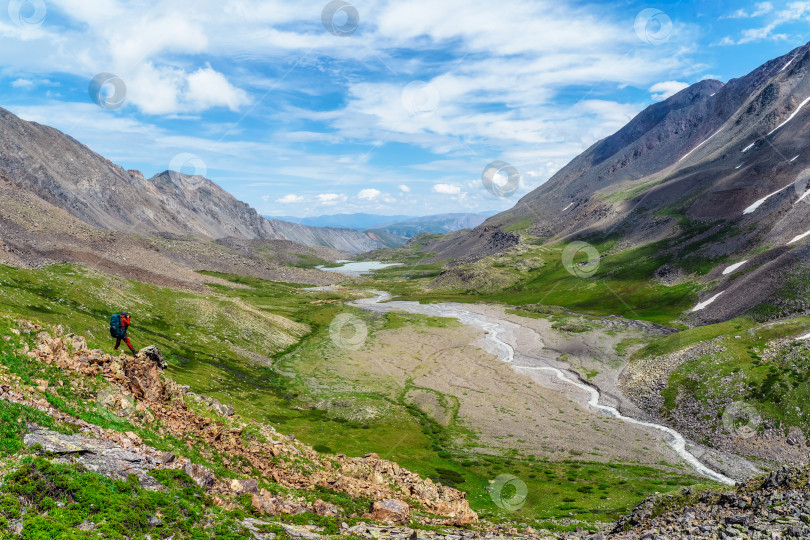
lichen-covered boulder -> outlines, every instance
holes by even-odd
[[[166,369],[168,366],[161,352],[158,347],[154,345],[150,345],[140,350],[137,354],[142,355],[152,361],[161,369]]]

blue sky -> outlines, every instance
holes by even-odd
[[[147,177],[170,168],[205,175],[264,214],[305,216],[353,212],[418,215],[507,209],[594,142],[616,131],[643,108],[703,78],[729,80],[810,40],[810,1],[736,2],[719,1],[613,2],[490,0],[354,0],[350,2],[253,0],[140,1],[106,0],[3,0],[9,9],[0,9],[0,105],[25,118],[58,128],[125,168],[142,170]],[[484,189],[481,172],[494,160],[511,164],[520,174],[520,187],[497,196]],[[88,91],[90,81],[103,72],[116,76],[123,105],[104,103],[115,100],[109,83],[94,100]]]

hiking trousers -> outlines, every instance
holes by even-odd
[[[132,353],[136,353],[132,345],[128,336],[124,336],[123,338],[117,338],[116,344],[114,348],[116,350],[118,350],[122,340],[124,341],[131,351]]]

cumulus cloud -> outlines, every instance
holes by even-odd
[[[336,205],[347,200],[346,196],[342,194],[330,193],[326,193],[317,195],[317,199],[321,205],[329,206]]]
[[[382,192],[376,189],[370,188],[361,190],[358,194],[358,199],[372,201],[378,198],[382,195]]]
[[[656,84],[649,88],[650,91],[654,100],[659,101],[664,100],[674,95],[684,89],[690,86],[688,83],[677,81],[664,81]]]
[[[214,71],[209,64],[206,68],[202,68],[191,74],[187,78],[188,89],[187,94],[188,101],[194,110],[203,110],[213,107],[224,106],[233,111],[237,111],[241,106],[249,103],[248,95],[244,91],[233,86],[224,75]]]
[[[406,185],[402,184],[404,185],[399,185],[398,188],[401,192],[405,193],[409,193],[411,192],[411,188]]]
[[[444,194],[455,195],[459,195],[461,192],[461,187],[456,185],[450,184],[441,183],[433,186],[432,190],[437,193]]]
[[[292,194],[288,194],[281,198],[276,201],[283,204],[291,204],[304,202],[305,198],[303,196]]]

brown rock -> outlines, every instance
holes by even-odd
[[[408,504],[403,501],[394,499],[387,499],[380,501],[375,501],[372,505],[370,513],[370,519],[381,522],[396,524],[407,524],[409,521],[409,514],[410,508]]]
[[[216,480],[215,476],[205,467],[192,463],[188,463],[183,467],[183,471],[187,474],[201,487],[209,487],[213,486]]]
[[[337,506],[330,504],[319,499],[312,505],[312,512],[317,515],[329,517],[336,517],[340,515],[340,510]]]
[[[253,479],[232,479],[229,486],[231,490],[239,495],[248,494],[259,494],[259,490],[257,481]]]

